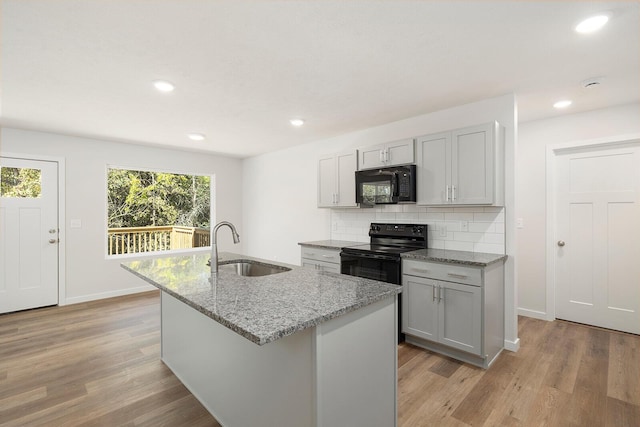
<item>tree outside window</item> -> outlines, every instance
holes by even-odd
[[[107,183],[108,219],[108,255],[132,253],[151,252],[209,246],[210,211],[211,189],[209,176],[180,174],[113,168],[109,168]]]

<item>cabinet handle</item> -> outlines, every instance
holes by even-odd
[[[451,186],[452,190],[452,198],[451,196],[452,201],[455,201],[456,200],[455,189],[455,185],[453,185]]]
[[[379,159],[380,163],[384,163],[384,150],[380,150],[379,153]]]
[[[334,257],[334,255],[329,255],[323,254],[322,257],[325,258],[329,258],[333,259]]]
[[[411,268],[411,271],[419,273],[427,273],[431,270],[425,269],[415,268]]]
[[[450,192],[450,188],[447,184],[445,192],[445,201],[448,202],[449,202],[450,198],[449,193],[450,195],[449,190]]]
[[[336,204],[339,204],[339,195],[337,192],[335,195]]]
[[[385,162],[389,162],[390,161],[390,157],[388,149],[385,149]]]
[[[438,303],[440,303],[441,302],[443,298],[442,294],[443,294],[442,288],[439,284],[438,287]]]
[[[436,285],[432,286],[432,302],[435,302],[436,300],[436,286],[434,286]]]
[[[451,272],[447,273],[448,276],[457,278],[462,279],[467,279],[468,277],[468,275],[461,274],[455,273],[449,273]]]

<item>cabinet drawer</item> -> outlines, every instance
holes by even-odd
[[[302,258],[302,267],[314,268],[312,269],[323,271],[340,274],[341,273],[341,269],[339,264],[332,263],[328,262],[313,260]]]
[[[482,286],[482,273],[481,268],[467,266],[451,263],[439,263],[410,260],[402,260],[403,274],[452,282],[477,286]]]
[[[331,263],[340,264],[340,250],[334,250],[321,248],[311,247],[301,247],[301,257],[303,258]]]

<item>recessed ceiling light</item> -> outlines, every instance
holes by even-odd
[[[298,127],[302,126],[304,124],[304,120],[300,119],[291,119],[290,121],[291,125]]]
[[[570,100],[562,100],[553,104],[553,107],[559,109],[561,109],[569,107],[572,103],[572,101]]]
[[[607,23],[609,19],[609,15],[605,14],[594,16],[586,19],[581,22],[575,27],[575,31],[582,34],[591,33],[599,30]]]
[[[200,133],[191,133],[187,135],[189,139],[190,139],[194,141],[201,141],[205,140],[205,135]]]
[[[157,80],[153,82],[154,87],[158,90],[162,92],[170,92],[174,90],[175,86],[171,83],[167,81],[161,80]]]

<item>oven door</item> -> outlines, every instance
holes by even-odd
[[[341,273],[344,274],[376,280],[399,285],[401,281],[400,271],[401,269],[401,262],[398,257],[376,254],[368,254],[348,252],[346,249],[341,252]]]

